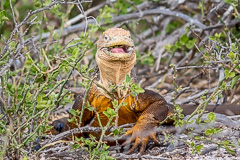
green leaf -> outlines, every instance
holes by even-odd
[[[90,106],[89,106],[86,108],[90,111],[93,111],[94,109],[94,107]]]
[[[86,65],[81,65],[81,73],[86,73],[87,71],[88,66]]]
[[[225,70],[224,73],[227,80],[229,76],[229,70]]]
[[[175,51],[179,48],[174,44],[172,47],[172,52],[177,52]]]
[[[215,114],[212,112],[211,112],[208,114],[208,118],[210,122],[215,122]]]
[[[235,54],[231,51],[226,55],[232,60],[234,60],[236,56],[236,54]]]
[[[87,72],[92,73],[96,70],[92,69],[91,69]]]
[[[38,96],[37,99],[37,103],[42,103],[43,95],[42,94]]]
[[[197,118],[196,121],[197,124],[201,124],[202,121],[201,118]]]
[[[209,38],[212,42],[213,41],[216,39],[214,36],[209,36]]]
[[[75,120],[74,118],[70,118],[72,119],[67,119],[67,121],[71,123],[76,121]]]
[[[195,140],[199,140],[202,139],[198,136],[195,136],[194,138]]]
[[[0,24],[1,26],[4,22],[9,20],[7,16],[6,17],[6,12],[7,11],[4,10],[0,11]]]
[[[72,53],[72,57],[75,59],[77,59],[79,55],[79,48],[75,48]]]
[[[28,156],[24,156],[22,160],[28,160],[29,159]]]
[[[37,8],[41,6],[41,4],[38,0],[34,0],[34,4],[36,8],[37,6]]]
[[[20,101],[22,100],[23,96],[24,95],[18,94],[17,96],[17,100]]]
[[[227,89],[226,88],[227,83],[226,82],[222,82],[221,89],[223,90]]]
[[[230,89],[232,90],[236,83],[240,77],[240,75],[239,75],[235,77],[231,80],[231,84]]]
[[[109,109],[108,107],[106,111],[103,111],[103,114],[107,116],[108,118],[113,117],[115,117],[117,115],[115,111],[111,108],[109,106]]]
[[[210,128],[211,129],[207,129],[205,132],[205,135],[212,135],[213,134],[213,130]]]
[[[184,114],[179,114],[179,118],[182,119],[184,118]]]
[[[166,52],[173,53],[171,51],[172,45],[170,43],[164,46],[164,48],[168,51]]]
[[[38,67],[42,70],[40,71],[46,72],[47,71],[47,67],[45,66],[43,62],[39,62],[38,65]]]
[[[187,35],[185,34],[183,34],[180,38],[180,43],[184,45],[186,44],[189,39]]]
[[[118,107],[118,102],[115,98],[113,102],[112,100],[113,107],[116,108]]]
[[[189,49],[192,49],[194,47],[195,41],[196,40],[191,40],[186,43],[186,47]]]
[[[125,79],[125,80],[127,83],[131,82],[131,78],[130,75],[126,74]]]
[[[105,142],[103,145],[104,146],[102,146],[104,150],[107,150],[109,148],[108,144],[107,146]]]
[[[210,128],[205,131],[205,135],[212,136],[214,134],[216,134],[222,131],[222,130],[223,129],[219,128],[214,129],[216,128]]]
[[[174,21],[170,23],[169,23],[167,27],[166,28],[165,32],[167,33],[165,34],[170,34],[171,33],[176,29],[179,27],[180,27],[181,24],[179,22],[175,21]],[[157,0],[155,0],[155,1],[156,1]]]
[[[114,129],[113,132],[114,135],[118,135],[119,134],[119,130],[118,129]]]
[[[11,43],[9,44],[12,50],[13,49],[16,47],[16,42],[15,41],[11,41],[13,42],[9,42]]]
[[[201,153],[201,149],[203,148],[203,145],[197,145],[196,144],[195,149],[198,153]]]
[[[219,39],[220,37],[221,39],[222,33],[215,33],[215,35],[214,36]]]
[[[204,96],[203,94],[201,97],[202,100],[205,100],[206,98],[205,94]]]
[[[13,84],[8,82],[7,85],[7,89],[10,90],[13,88]]]
[[[233,78],[235,76],[235,72],[232,72],[229,74],[229,78]]]
[[[61,72],[58,70],[54,71],[53,70],[51,77],[51,79],[55,80],[59,74]]]
[[[132,95],[135,96],[140,93],[144,93],[146,91],[140,87],[140,83],[139,85],[136,84],[132,84],[130,88]]]
[[[182,47],[181,43],[178,41],[174,44],[178,49],[181,49]]]
[[[76,110],[72,109],[70,109],[70,113],[74,116],[76,116],[77,115]]]
[[[177,89],[177,91],[182,91],[182,86],[180,85]]]
[[[14,109],[9,109],[8,108],[7,113],[11,113],[14,112]]]

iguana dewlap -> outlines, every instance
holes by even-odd
[[[128,31],[120,28],[111,28],[105,31],[97,43],[97,52],[95,58],[100,71],[100,79],[99,84],[103,86],[107,91],[112,93],[119,102],[120,103],[125,96],[126,106],[122,106],[118,112],[118,126],[129,123],[136,123],[136,125],[125,134],[130,136],[130,137],[125,144],[134,143],[128,153],[132,153],[140,145],[140,153],[142,154],[146,147],[148,140],[151,139],[158,143],[159,143],[156,137],[156,131],[157,125],[167,117],[167,115],[172,113],[172,106],[166,103],[165,99],[157,93],[146,89],[144,93],[140,93],[137,97],[133,97],[128,90],[124,90],[119,87],[115,92],[111,90],[111,85],[121,85],[125,78],[126,74],[130,74],[136,60],[136,55],[133,42]],[[107,92],[93,84],[90,89],[87,96],[87,100],[91,106],[93,106],[95,110],[99,115],[101,120],[102,125],[107,125],[108,119],[103,113],[108,107],[113,108],[112,103],[113,99]],[[91,126],[99,127],[98,121],[94,112],[85,108],[81,126],[85,126],[91,122]],[[82,96],[78,96],[72,108],[81,111],[83,102]],[[69,128],[69,129],[79,127],[72,123],[65,123],[65,129],[62,129],[61,132]],[[56,126],[55,126],[59,131],[59,125],[63,122],[55,122]]]

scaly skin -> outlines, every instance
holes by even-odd
[[[162,96],[154,92],[149,90],[145,90],[145,92],[140,94],[136,97],[129,95],[129,91],[125,91],[118,87],[116,92],[112,92],[109,85],[121,85],[125,78],[126,74],[130,74],[136,60],[136,55],[133,42],[130,37],[130,33],[120,28],[111,28],[103,33],[103,36],[98,40],[97,45],[96,61],[98,65],[100,72],[100,84],[105,87],[108,91],[112,93],[117,100],[118,98],[119,104],[125,96],[125,102],[127,105],[120,108],[118,112],[118,126],[129,123],[137,123],[134,127],[127,132],[125,137],[128,137],[128,140],[123,144],[125,145],[134,142],[134,144],[128,153],[132,153],[140,144],[141,146],[140,152],[143,153],[146,147],[148,140],[151,139],[158,143],[159,143],[156,137],[156,131],[157,125],[167,117],[168,111],[168,105]],[[92,107],[97,111],[100,117],[102,125],[104,126],[108,123],[108,118],[102,113],[109,108],[113,108],[112,101],[113,100],[105,91],[93,84],[90,89],[87,98],[87,100]],[[83,126],[89,123],[97,115],[92,111],[85,109],[83,114],[82,125]],[[73,109],[78,110],[82,110],[82,98],[78,97],[73,105]],[[119,46],[123,44],[124,52],[120,53],[113,53],[109,47]],[[91,126],[95,127],[99,127],[99,123],[96,117]],[[130,138],[127,136],[131,136]]]
[[[145,90],[145,92],[138,95],[137,99],[131,95],[127,96],[125,100],[126,106],[122,106],[118,112],[118,124],[119,126],[124,124],[137,122],[135,126],[126,133],[126,137],[131,136],[123,145],[126,145],[132,142],[135,142],[133,146],[128,153],[132,153],[141,143],[141,147],[140,151],[142,155],[146,147],[148,140],[151,139],[158,143],[159,143],[156,137],[156,131],[157,125],[167,117],[168,111],[168,105],[162,96],[154,92],[149,90]],[[107,110],[108,107],[113,108],[112,100],[103,95],[98,89],[94,84],[88,94],[88,100],[91,106],[93,106],[98,113],[101,120],[102,125],[104,126],[108,123],[108,119],[103,113],[103,111]],[[96,115],[93,111],[89,111],[88,109],[85,109],[84,114],[82,121],[82,126],[88,124]],[[77,97],[77,98],[72,108],[76,110],[81,110],[83,101],[81,97]],[[99,127],[99,123],[96,117],[91,126],[95,127]],[[122,99],[118,99],[119,103],[123,100]],[[98,134],[90,133],[96,136]]]
[[[156,137],[156,129],[158,124],[165,119],[168,115],[173,113],[172,105],[168,104],[162,96],[150,90],[145,90],[145,92],[139,94],[136,98],[128,94],[129,90],[122,90],[119,86],[116,92],[111,91],[110,85],[121,85],[125,78],[126,74],[130,74],[131,71],[136,60],[136,55],[133,42],[128,31],[126,31],[120,28],[111,28],[103,33],[102,37],[98,40],[97,45],[96,61],[100,71],[100,79],[99,83],[107,90],[112,93],[119,103],[125,98],[126,106],[122,106],[118,112],[118,126],[129,123],[135,123],[137,124],[124,135],[128,138],[123,145],[126,145],[134,142],[133,146],[128,152],[129,155],[131,153],[140,145],[140,154],[144,153],[147,144],[150,138],[157,143],[159,143]],[[112,101],[113,99],[102,89],[93,84],[91,87],[87,96],[87,100],[91,106],[93,106],[95,110],[99,115],[103,126],[107,125],[108,119],[103,113],[108,107],[113,108]],[[84,126],[90,123],[94,127],[100,127],[97,118],[92,122],[96,114],[92,111],[85,109],[83,115],[81,126]],[[74,123],[69,123],[65,120],[59,120],[53,125],[58,132],[59,133],[68,129],[77,127]],[[72,109],[81,111],[82,109],[83,100],[81,96],[77,96]],[[109,47],[119,46],[123,44],[124,52],[120,53],[113,53]],[[187,105],[182,107],[187,114],[192,113],[193,109],[189,112],[189,108]],[[120,51],[121,47],[114,50]],[[98,134],[90,133],[96,136]],[[76,136],[82,136],[82,133]]]

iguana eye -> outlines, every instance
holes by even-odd
[[[104,36],[104,40],[105,42],[109,41],[109,37],[106,33]]]

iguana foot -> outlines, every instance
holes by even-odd
[[[133,128],[126,132],[126,134],[122,137],[126,139],[128,139],[121,145],[125,146],[130,144],[134,142],[133,146],[131,148],[127,153],[127,154],[131,154],[132,153],[140,146],[140,154],[143,155],[149,140],[150,139],[154,141],[155,143],[160,144],[159,140],[156,137],[156,133],[157,125],[156,121],[151,120],[147,119],[143,119],[137,122],[137,123]]]

